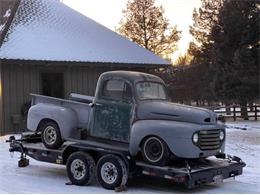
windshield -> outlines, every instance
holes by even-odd
[[[162,99],[166,100],[167,99],[164,85],[160,83],[150,82],[141,82],[136,84],[136,88],[138,97],[140,100],[151,99]]]

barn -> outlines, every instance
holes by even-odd
[[[156,68],[161,68],[169,65],[169,63],[145,49],[113,32],[100,24],[68,7],[57,0],[1,0],[0,3],[0,68],[0,135],[19,131],[25,122],[23,110],[26,104],[30,99],[30,93],[34,93],[61,98],[67,98],[71,92],[89,95],[94,95],[96,82],[100,74],[109,70],[131,70],[147,72]]]

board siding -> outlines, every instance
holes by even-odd
[[[106,70],[103,68],[92,68],[83,66],[77,67],[66,66],[48,67],[32,65],[3,64],[1,73],[2,71],[3,95],[3,112],[1,112],[3,116],[2,126],[3,126],[0,130],[0,134],[16,133],[20,131],[25,121],[22,120],[21,109],[22,105],[30,100],[29,93],[34,93],[41,94],[41,79],[40,75],[42,71],[47,71],[64,72],[64,90],[65,98],[68,98],[70,93],[79,93],[92,96],[94,95],[97,79],[101,73]],[[12,121],[12,116],[19,115],[21,120],[19,125],[14,125]]]
[[[5,133],[16,133],[20,131],[22,122],[23,122],[21,113],[21,109],[22,105],[30,100],[29,93],[39,93],[39,87],[37,67],[33,67],[20,65],[9,64],[3,66],[3,100],[4,104],[3,108],[4,118],[4,125]],[[12,118],[14,116],[20,117],[20,124],[14,124]]]

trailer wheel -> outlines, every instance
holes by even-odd
[[[158,137],[154,136],[151,136],[144,140],[141,149],[142,156],[145,161],[153,165],[158,165],[163,166],[167,164],[169,160],[170,155],[170,151],[167,145],[163,140]]]
[[[113,190],[118,187],[123,186],[127,183],[128,175],[128,173],[126,165],[123,160],[119,157],[115,155],[109,155],[111,154],[103,156],[98,162],[97,165],[96,173],[97,179],[99,183],[102,187],[106,189]]]
[[[72,154],[68,157],[67,164],[66,163],[67,174],[72,184],[81,186],[84,185],[89,185],[93,180],[94,176],[95,162],[93,158],[88,154],[83,152],[76,152]]]
[[[52,149],[56,149],[60,147],[61,146],[63,142],[60,132],[60,130],[57,124],[51,121],[50,122],[44,123],[40,126],[41,135],[42,141],[46,148]]]

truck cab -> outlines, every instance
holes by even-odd
[[[134,122],[138,120],[137,111],[139,105],[146,101],[168,101],[164,82],[158,77],[144,73],[120,71],[114,71],[112,72],[107,72],[101,75],[98,81],[97,88],[93,105],[93,120],[93,124],[90,123],[90,135],[96,137],[125,142],[129,142],[131,126]]]

